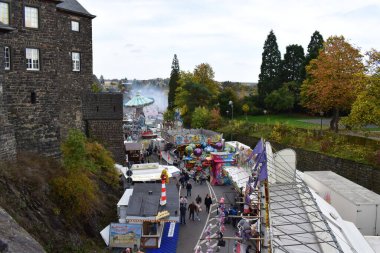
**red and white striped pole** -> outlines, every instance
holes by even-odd
[[[166,180],[162,180],[162,187],[161,192],[160,205],[162,206],[166,205],[167,201],[166,194]]]

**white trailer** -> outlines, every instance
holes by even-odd
[[[331,171],[309,171],[304,173],[304,182],[310,187],[320,196],[332,205],[339,213],[343,219],[353,222],[363,235],[367,235],[378,236],[380,233],[380,195],[377,194],[343,177]]]

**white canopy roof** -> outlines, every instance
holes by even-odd
[[[128,206],[129,200],[133,192],[133,189],[126,189],[123,195],[117,204],[118,207],[123,206]]]
[[[243,187],[243,191],[245,190],[247,181],[248,181],[249,175],[245,169],[241,167],[233,166],[224,166],[223,168],[228,174],[232,180],[237,186],[239,188]]]
[[[179,175],[180,171],[177,167],[173,166],[165,165],[161,165],[157,163],[148,163],[146,164],[134,164],[131,169],[132,169],[133,174],[131,178],[135,182],[140,182],[153,181],[160,180],[160,177],[163,169],[165,168],[168,170],[169,176],[169,177],[173,177],[177,175]],[[126,173],[127,169],[127,168],[122,166],[116,163],[115,167],[123,174],[126,179],[127,177]]]

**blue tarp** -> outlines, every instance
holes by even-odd
[[[170,224],[168,221],[165,225],[161,242],[161,247],[157,249],[149,249],[143,250],[144,252],[149,253],[166,253],[171,252],[169,253],[174,253],[176,252],[179,234],[179,230],[180,228],[178,223],[175,224],[175,228],[174,232],[173,237],[168,237],[168,235]]]

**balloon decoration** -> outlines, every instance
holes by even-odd
[[[223,146],[222,143],[219,142],[215,144],[215,147],[217,150],[221,150]]]
[[[193,151],[193,147],[191,147],[190,145],[185,148],[187,149],[185,149],[187,154],[190,155]]]
[[[207,145],[206,142],[202,142],[201,145],[201,146],[203,149],[206,148]]]
[[[212,146],[208,146],[203,150],[207,153],[209,153],[214,151],[214,148],[210,147]]]
[[[200,148],[196,148],[193,153],[195,153],[193,154],[197,157],[200,157],[202,154],[202,149]]]

